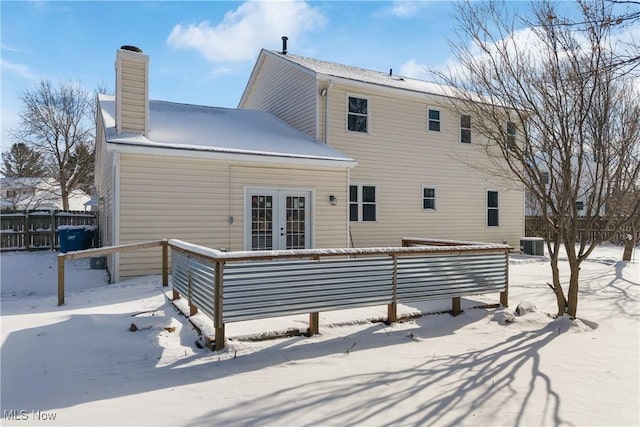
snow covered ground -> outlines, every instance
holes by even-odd
[[[218,353],[196,346],[197,335],[189,322],[169,303],[156,275],[108,285],[105,271],[89,269],[88,260],[67,261],[67,292],[65,306],[57,307],[55,252],[1,254],[1,425],[129,425],[133,426],[322,425],[423,425],[640,426],[640,263],[621,262],[622,247],[600,247],[581,270],[581,297],[577,321],[550,318],[547,314],[555,312],[554,296],[546,285],[551,276],[546,258],[515,255],[510,260],[510,309],[472,309],[479,302],[498,302],[498,294],[462,302],[466,310],[455,318],[448,314],[430,315],[389,326],[367,320],[386,316],[385,306],[320,314],[320,335],[257,342],[237,339],[293,328],[306,329],[307,316],[261,320],[227,325],[228,348]],[[537,305],[537,311],[518,317],[512,325],[499,321],[523,300]],[[401,313],[447,309],[448,300],[402,308]],[[200,314],[194,320],[207,322]]]

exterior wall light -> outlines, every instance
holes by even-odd
[[[333,205],[337,205],[337,199],[334,195],[330,195],[329,198],[330,204]]]

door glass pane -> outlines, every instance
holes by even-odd
[[[269,250],[273,249],[273,232],[272,228],[273,224],[273,203],[272,196],[267,196],[253,195],[252,200],[251,215],[252,219],[251,242],[251,250]]]
[[[286,219],[285,249],[304,249],[306,241],[305,230],[305,196],[286,196],[286,211],[285,215]]]

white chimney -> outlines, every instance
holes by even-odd
[[[142,49],[132,46],[123,46],[117,51],[115,64],[116,72],[116,107],[115,114],[116,130],[118,134],[131,132],[148,136],[149,124],[149,98],[148,91],[149,83],[148,74],[149,56],[142,53]]]

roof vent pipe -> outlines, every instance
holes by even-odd
[[[285,55],[287,54],[287,43],[288,37],[286,36],[282,36],[282,51],[281,53]]]
[[[392,70],[393,72],[392,68],[390,68],[389,75],[390,76],[392,76]]]

